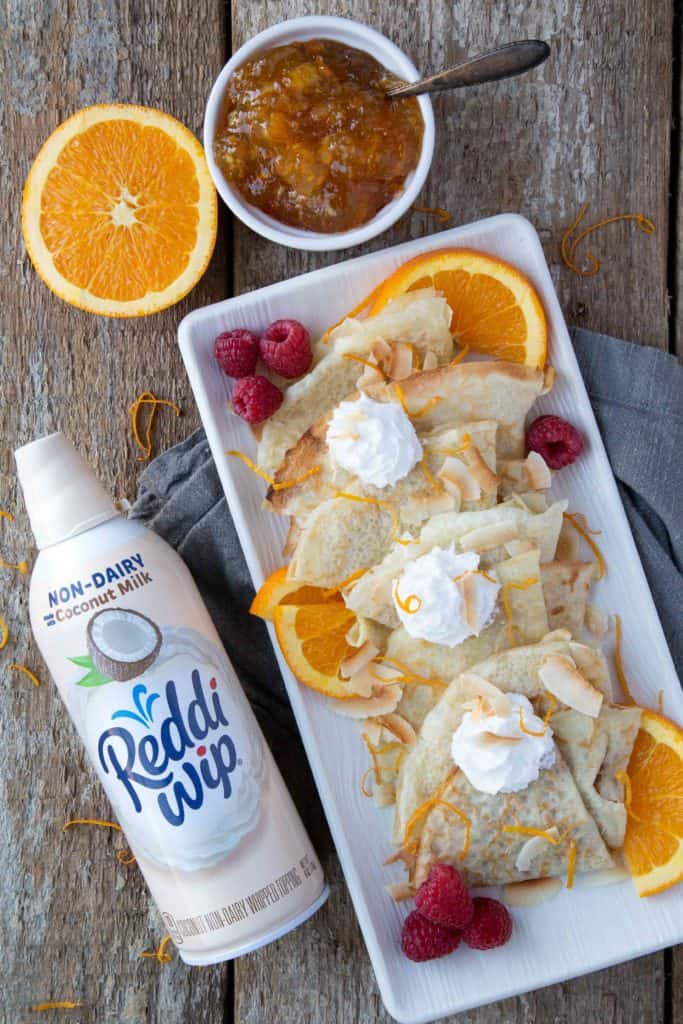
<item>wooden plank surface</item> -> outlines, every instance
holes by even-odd
[[[342,11],[387,32],[425,70],[445,66],[460,54],[526,35],[550,40],[553,60],[528,79],[437,99],[438,155],[421,201],[448,209],[456,224],[502,210],[521,210],[540,230],[565,310],[572,322],[665,347],[668,332],[666,294],[668,143],[671,106],[671,0],[533,0],[499,3],[435,0],[414,5],[351,0]],[[10,624],[11,640],[0,661],[0,935],[5,983],[0,1008],[1,1024],[38,1020],[26,1008],[43,999],[73,998],[88,1005],[64,1019],[81,1022],[222,1024],[234,1019],[243,1024],[373,1024],[387,1020],[300,747],[293,742],[282,763],[321,855],[333,892],[326,908],[300,930],[231,967],[196,969],[139,960],[138,951],[153,947],[163,932],[136,870],[118,865],[111,837],[84,829],[61,835],[61,823],[71,816],[109,817],[108,807],[28,634],[26,578],[4,570],[0,612]],[[236,290],[243,291],[356,254],[352,252],[317,257],[280,249],[237,225],[231,274],[224,232],[208,274],[190,297],[172,311],[138,322],[97,320],[59,303],[37,279],[20,243],[19,214],[22,183],[41,142],[59,122],[85,104],[114,100],[145,103],[173,113],[199,135],[206,94],[229,49],[227,6],[220,0],[71,0],[57,4],[7,0],[0,15],[2,185],[5,213],[0,224],[0,326],[1,508],[18,511],[12,449],[40,434],[62,427],[86,453],[114,494],[132,497],[140,467],[131,443],[126,408],[147,387],[183,406],[184,418],[158,415],[157,451],[188,435],[198,420],[174,337],[183,313]],[[544,1021],[658,1024],[668,1018],[661,954],[458,1017],[468,1024],[518,1024]],[[580,279],[560,266],[557,249],[562,232],[586,199],[592,199],[591,219],[633,209],[653,217],[659,233],[651,239],[618,224],[595,239],[594,250],[606,256],[601,276]],[[302,13],[340,13],[340,4],[307,0],[242,0],[232,6],[232,42],[236,46],[268,24]],[[362,251],[432,232],[434,222],[416,213]],[[27,523],[20,517],[0,532],[0,549],[5,557],[31,550]],[[12,660],[23,661],[45,680],[39,691],[5,669]]]

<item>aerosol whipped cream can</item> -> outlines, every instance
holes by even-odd
[[[274,940],[304,921],[326,900],[327,890],[318,860],[188,569],[175,551],[153,532],[121,516],[87,465],[64,435],[56,432],[16,451],[19,478],[39,552],[31,578],[30,613],[34,635],[183,961],[204,965],[236,957]]]

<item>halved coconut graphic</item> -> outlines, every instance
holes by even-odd
[[[87,627],[87,647],[95,667],[102,675],[121,682],[128,681],[140,675],[148,669],[158,656],[162,640],[161,632],[153,621],[136,611],[120,608],[98,611],[90,620]]]

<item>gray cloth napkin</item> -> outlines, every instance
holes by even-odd
[[[673,357],[652,348],[646,348],[575,328],[571,336],[641,557],[679,674],[683,666],[683,466],[679,455],[683,446],[683,370]],[[156,458],[140,477],[138,496],[130,515],[144,522],[177,549],[191,571],[277,758],[280,753],[289,772],[301,763],[298,750],[292,747],[293,720],[282,681],[263,623],[247,613],[254,591],[204,432],[199,430],[180,444]],[[296,781],[288,777],[289,785],[298,788]]]

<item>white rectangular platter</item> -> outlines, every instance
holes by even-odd
[[[226,449],[236,448],[255,458],[255,443],[249,427],[228,409],[229,383],[212,356],[216,334],[239,325],[262,331],[274,319],[291,317],[302,321],[316,338],[404,261],[426,250],[455,246],[474,248],[510,261],[532,280],[544,303],[550,326],[549,358],[557,373],[555,388],[534,407],[534,414],[552,411],[574,422],[588,442],[580,461],[554,475],[553,495],[570,499],[570,509],[584,513],[592,527],[603,530],[599,542],[607,563],[607,574],[595,589],[594,601],[608,612],[620,612],[623,623],[623,661],[638,703],[654,707],[662,689],[664,714],[683,722],[683,696],[591,408],[537,234],[525,218],[505,214],[338,264],[192,312],[180,325],[179,342],[212,452],[256,589],[281,564],[286,522],[261,508],[266,485],[237,459],[225,456]],[[648,899],[638,899],[630,882],[600,888],[576,886],[537,908],[513,911],[515,927],[512,940],[503,948],[481,954],[461,946],[451,957],[425,964],[412,964],[400,953],[400,926],[411,904],[394,905],[384,884],[404,877],[400,866],[382,867],[389,852],[390,810],[380,811],[361,794],[359,781],[369,759],[354,722],[335,716],[323,697],[299,685],[282,658],[272,630],[271,637],[386,1007],[400,1023],[419,1024],[637,957],[683,940],[683,885]]]

